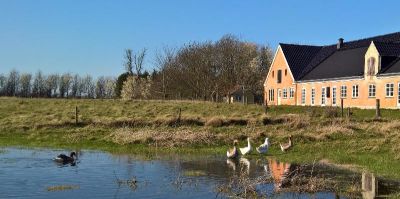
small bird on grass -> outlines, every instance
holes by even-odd
[[[283,152],[287,151],[288,150],[293,147],[292,137],[290,134],[288,143],[280,144],[280,147]]]

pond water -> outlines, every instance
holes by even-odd
[[[68,151],[43,149],[4,148],[0,150],[0,198],[126,198],[130,197],[143,198],[223,198],[228,197],[230,193],[220,193],[221,187],[230,183],[235,176],[246,176],[250,179],[261,177],[268,177],[272,180],[257,185],[257,191],[273,198],[346,198],[347,196],[327,191],[321,191],[314,193],[302,193],[287,191],[281,191],[290,176],[289,174],[297,165],[275,161],[271,158],[245,158],[235,161],[228,160],[223,156],[196,156],[176,154],[162,155],[153,154],[149,155],[135,155],[113,154],[104,152],[84,150],[78,152],[78,161],[75,165],[68,164],[64,165],[54,162],[52,158],[61,153],[68,153]],[[399,189],[399,182],[382,180],[371,174],[359,174],[336,170],[332,168],[319,166],[311,169],[314,175],[320,174],[350,183],[357,182],[364,191],[358,195],[367,197],[389,194]]]

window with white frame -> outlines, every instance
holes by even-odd
[[[368,93],[368,97],[372,98],[376,96],[376,86],[374,84],[370,84],[369,86]]]
[[[274,89],[270,89],[269,92],[269,101],[274,101]]]
[[[359,85],[353,85],[352,88],[352,97],[354,98],[358,98],[359,94],[358,89],[359,91],[358,86]]]
[[[287,97],[287,89],[285,87],[283,90],[283,98],[286,99]]]
[[[346,98],[347,96],[347,86],[343,85],[341,87],[341,98]]]
[[[386,86],[386,97],[393,97],[394,95],[394,84],[392,83],[387,83]]]
[[[337,104],[336,91],[336,87],[332,87],[332,105],[336,105]]]
[[[305,105],[303,104],[305,104],[306,94],[306,90],[307,89],[303,88],[301,94],[301,104]]]
[[[326,103],[326,87],[323,87],[321,93],[321,105],[325,105]]]
[[[312,88],[311,93],[311,105],[314,105],[315,103],[315,88]]]
[[[290,88],[290,90],[289,94],[290,98],[294,98],[294,88]]]

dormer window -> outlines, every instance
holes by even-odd
[[[370,77],[371,76],[375,75],[375,62],[376,62],[374,57],[370,57],[367,61],[367,73]]]

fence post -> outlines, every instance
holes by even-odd
[[[177,122],[180,123],[181,119],[181,108],[179,108],[178,118]]]
[[[343,105],[344,100],[342,98],[341,100],[341,116],[343,119],[344,115],[344,103]]]
[[[380,118],[381,117],[380,106],[380,99],[376,99],[376,118]]]
[[[79,112],[77,105],[75,108],[75,123],[77,126],[78,122],[78,110]]]

